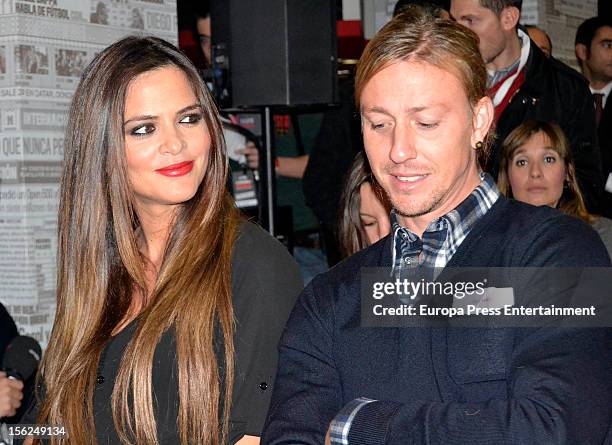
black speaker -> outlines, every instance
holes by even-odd
[[[336,103],[337,88],[336,77],[337,66],[336,55],[336,0],[219,0],[212,0],[211,7],[212,46],[214,92],[222,108],[283,105],[288,106]]]
[[[612,2],[609,1],[611,0],[598,0],[598,15],[603,17],[612,18]]]

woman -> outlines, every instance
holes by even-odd
[[[383,191],[373,177],[365,153],[361,150],[356,156],[348,173],[341,200],[340,209],[339,243],[343,257],[345,258],[374,243],[389,234],[391,230],[389,215],[391,209]]]
[[[575,168],[568,141],[558,125],[540,121],[527,121],[511,132],[504,141],[500,161],[498,184],[500,191],[507,196],[536,206],[545,205],[558,209],[564,213],[578,218],[592,225],[599,233],[611,256],[612,256],[612,220],[592,215],[588,213],[576,179]]]
[[[42,396],[38,404],[37,423],[64,425],[74,443],[130,443],[217,444],[237,441],[243,436],[258,436],[262,428],[275,370],[276,342],[302,284],[297,267],[283,247],[255,225],[243,223],[225,189],[227,166],[221,125],[213,101],[189,60],[170,44],[159,39],[128,37],[100,52],[85,71],[72,101],[67,127],[59,218],[57,314],[41,370]],[[66,443],[68,439],[55,436],[50,443]]]

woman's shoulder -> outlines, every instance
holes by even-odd
[[[242,220],[239,225],[239,229],[234,251],[243,248],[262,247],[276,250],[280,248],[286,251],[283,245],[259,225],[247,220]]]
[[[286,247],[259,226],[249,221],[243,221],[240,225],[239,232],[234,247],[232,266],[234,278],[241,281],[246,278],[270,285],[268,281],[281,282],[290,287],[303,286],[298,265],[288,251]]]
[[[599,232],[599,231],[608,232],[612,231],[612,219],[611,219],[604,217],[598,217],[593,220],[592,226]]]
[[[592,223],[593,228],[595,229],[601,238],[605,246],[608,251],[609,256],[612,258],[612,220],[604,217],[596,217]]]
[[[258,225],[249,221],[245,220],[240,223],[238,235],[234,245],[234,260],[247,258],[253,261],[260,261],[266,263],[270,263],[281,262],[290,265],[297,265],[288,251],[287,248],[265,230]]]
[[[234,255],[232,265],[232,279],[233,301],[235,316],[241,327],[241,335],[262,329],[275,332],[279,335],[296,300],[303,288],[303,283],[297,264],[284,246],[267,232],[258,226],[249,222],[243,222],[240,228],[240,232],[234,248]]]

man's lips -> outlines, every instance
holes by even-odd
[[[176,177],[185,175],[189,173],[193,168],[194,161],[188,161],[174,164],[155,170],[157,172],[165,176]]]
[[[408,192],[415,191],[422,188],[422,187],[427,181],[428,176],[429,178],[429,173],[397,173],[389,173],[391,180],[392,187],[400,191]]]
[[[427,174],[422,173],[424,174],[392,174],[393,177],[399,181],[402,182],[412,183],[417,182],[424,179],[427,175]]]

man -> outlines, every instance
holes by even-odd
[[[329,444],[367,445],[533,443],[601,443],[612,415],[612,382],[603,330],[509,330],[440,328],[361,328],[361,272],[364,267],[393,266],[395,275],[429,267],[497,267],[609,265],[609,259],[596,233],[583,223],[548,208],[537,208],[501,197],[491,177],[479,171],[477,158],[483,155],[494,111],[486,92],[486,71],[478,50],[478,39],[472,32],[451,21],[435,19],[420,10],[409,10],[386,24],[367,46],[357,68],[355,95],[361,115],[365,149],[374,175],[394,205],[392,234],[315,278],[303,293],[290,318],[280,345],[279,367],[266,427],[261,441],[265,444],[322,444],[327,432]]]
[[[211,22],[210,11],[208,2],[204,1],[199,3],[195,11],[195,16],[196,20],[195,27],[195,33],[201,49],[203,57],[207,67],[212,67],[211,38]]]
[[[598,210],[599,201],[602,191],[599,148],[597,142],[594,113],[587,86],[582,77],[572,69],[553,59],[546,58],[521,29],[517,29],[522,0],[451,0],[451,14],[458,22],[474,31],[480,38],[480,51],[487,67],[489,92],[495,105],[497,139],[485,169],[497,178],[500,147],[505,137],[523,121],[534,119],[558,123],[567,135],[574,156],[579,184],[585,197],[587,206],[591,212]]]
[[[608,100],[612,86],[612,19],[603,17],[594,17],[586,20],[580,25],[576,33],[575,48],[577,59],[583,74],[588,79],[595,109],[601,153],[603,178],[605,182],[605,190],[602,201],[601,213],[608,217],[612,217],[612,103]]]
[[[23,398],[23,383],[19,380],[9,379],[5,373],[0,370],[0,422],[5,418],[15,416]],[[10,343],[18,334],[16,326],[12,318],[3,305],[0,302],[0,366],[3,362],[4,354],[7,347]],[[2,438],[2,432],[0,432],[0,438]]]
[[[394,17],[403,11],[403,10],[411,5],[415,5],[427,8],[433,8],[438,10],[438,14],[443,18],[447,19],[450,18],[449,10],[450,8],[450,0],[398,0],[394,7],[393,14]]]
[[[259,164],[259,153],[256,144],[251,140],[246,137],[246,133],[239,128],[230,119],[222,115],[222,119],[224,127],[224,134],[226,141],[226,148],[229,158],[236,162],[247,166],[252,170],[257,171]],[[212,75],[212,62],[211,39],[211,26],[210,1],[201,1],[193,7],[194,18],[193,27],[193,34],[200,47],[202,57],[207,69],[204,73],[205,80],[211,89],[212,85],[207,77]]]
[[[547,57],[551,57],[552,53],[552,42],[549,36],[546,32],[535,25],[526,25],[525,27],[530,38],[542,51]]]
[[[363,143],[360,124],[355,107],[354,90],[354,72],[348,77],[340,77],[338,83],[340,106],[325,112],[316,142],[310,156],[303,178],[303,188],[306,202],[319,219],[321,233],[323,237],[328,264],[331,268],[342,259],[338,240],[339,214],[338,209],[348,172],[357,153],[363,150]],[[410,6],[418,6],[428,8],[444,18],[449,18],[450,0],[399,0],[395,5],[393,13],[394,17]]]

